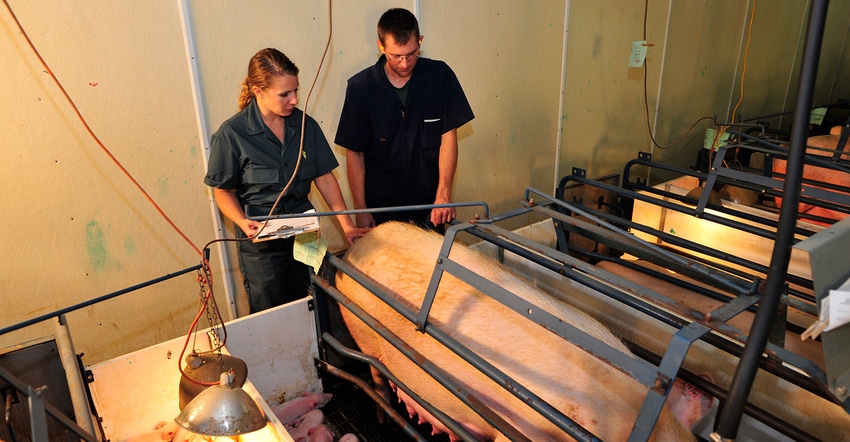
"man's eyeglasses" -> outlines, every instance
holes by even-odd
[[[415,52],[417,53],[406,55],[393,55],[386,53],[385,54],[388,60],[395,62],[399,62],[406,61],[411,62],[417,59],[420,55],[419,51]]]

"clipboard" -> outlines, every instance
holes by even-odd
[[[288,238],[303,233],[319,230],[320,226],[318,216],[308,216],[312,213],[316,213],[314,208],[302,213],[306,216],[277,219],[269,219],[261,234],[252,240],[254,242],[259,242],[271,240]]]

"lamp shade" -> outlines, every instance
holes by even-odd
[[[201,392],[187,404],[175,420],[178,425],[194,433],[212,436],[233,436],[252,432],[263,428],[267,425],[265,415],[248,393],[241,388],[233,386],[233,372],[221,373],[221,380],[219,385],[210,387]]]
[[[181,412],[187,404],[200,392],[207,389],[212,382],[220,382],[222,372],[234,371],[235,375],[231,383],[235,387],[241,387],[246,382],[248,371],[247,365],[243,360],[228,354],[213,353],[199,354],[194,352],[186,356],[186,364],[179,382],[179,408]]]

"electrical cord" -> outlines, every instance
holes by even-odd
[[[647,84],[648,78],[648,60],[644,60],[644,96],[645,118],[648,134],[654,146],[663,150],[673,147],[683,141],[699,122],[708,119],[713,120],[714,117],[704,116],[696,120],[682,136],[671,144],[664,146],[658,144],[652,131],[648,103],[648,88]],[[732,114],[733,118],[743,98],[744,86],[744,78],[746,74],[746,64],[750,43],[752,24],[754,20],[756,0],[753,0],[753,7],[750,20],[748,36],[746,45],[742,71],[739,100],[734,109]],[[645,5],[643,25],[643,40],[646,41],[647,33],[648,0],[645,0]],[[716,133],[712,146],[716,145],[717,141],[728,128],[728,126],[724,126],[721,130]]]
[[[206,287],[205,295],[200,298],[201,306],[189,329],[186,342],[181,353],[178,364],[181,374],[188,379],[180,365],[196,326],[204,312],[210,309],[214,312],[213,316],[220,321],[221,315],[213,295],[213,279],[207,256],[209,247],[216,242],[227,241],[236,241],[253,239],[262,232],[269,221],[264,222],[262,227],[253,237],[242,239],[229,239],[223,238],[210,241],[204,247],[202,252],[170,218],[143,187],[110,151],[93,131],[70,96],[31,40],[7,0],[2,1],[28,45],[44,69],[56,85],[89,135],[109,158],[143,195],[161,216],[202,258],[202,271],[197,278],[202,287]],[[294,172],[275,202],[268,215],[272,215],[278,203],[289,188],[297,175],[301,162],[304,138],[304,131],[306,119],[306,108],[328,50],[332,36],[332,0],[329,0],[328,12],[329,16],[329,29],[328,38],[316,73],[304,103],[304,111],[302,117],[298,158]],[[222,321],[218,324],[210,324],[211,327],[221,326],[223,337],[221,343],[211,351],[220,351],[226,341],[226,331]]]
[[[278,196],[269,212],[269,216],[272,216],[279,202],[286,193],[296,178],[301,164],[304,141],[307,112],[307,106],[327,54],[332,36],[332,0],[328,0],[329,33],[320,61],[304,102],[300,130],[299,149],[294,170],[289,180]],[[205,385],[216,385],[218,382],[206,383],[197,381],[186,376],[181,365],[190,337],[194,335],[194,330],[201,316],[209,305],[214,310],[216,318],[221,318],[213,293],[212,274],[205,258],[202,263],[203,276],[199,275],[199,283],[207,286],[205,300],[198,314],[190,327],[184,347],[178,360],[178,365],[182,375],[193,382]],[[221,238],[210,241],[203,248],[206,257],[210,246],[217,242],[233,242],[253,240],[262,233],[269,221],[267,219],[253,236],[242,238]],[[219,324],[222,330],[223,337],[220,345],[210,351],[220,351],[226,342],[226,332],[223,322]]]
[[[706,119],[714,119],[711,117],[705,116],[697,119],[683,135],[677,140],[671,144],[664,146],[658,144],[653,133],[650,120],[650,114],[648,104],[648,88],[647,84],[648,80],[648,60],[644,59],[644,73],[643,84],[645,117],[647,132],[654,146],[662,150],[665,150],[673,147],[686,138],[697,124]],[[647,27],[648,5],[649,0],[645,0],[645,4],[643,24],[643,41],[646,41],[647,37]]]
[[[211,304],[220,319],[221,316],[212,293],[212,275],[209,269],[208,261],[200,250],[165,213],[135,178],[127,170],[95,134],[74,102],[35,46],[32,42],[7,0],[2,0],[24,38],[42,66],[59,89],[66,100],[69,104],[86,131],[102,150],[143,195],[167,222],[202,258],[202,265],[205,275],[203,280],[210,285],[206,297],[201,299],[202,306],[191,326],[187,338],[187,344],[197,323],[201,316],[206,310],[207,306]],[[227,336],[222,322],[221,327],[225,336]],[[180,374],[184,374],[181,366],[180,368]],[[214,327],[215,323],[210,325]],[[181,360],[183,356],[181,352]]]
[[[753,0],[753,5],[748,26],[747,37],[742,65],[742,71],[739,89],[739,99],[734,107],[730,119],[734,122],[737,111],[743,99],[744,93],[744,85],[747,68],[747,62],[752,34],[752,28],[754,20],[757,0]],[[715,147],[722,136],[729,128],[729,125],[724,125],[716,133],[711,145],[709,163],[713,162],[713,158],[717,150]],[[737,157],[739,151],[736,147],[733,163],[736,162],[740,163]],[[724,166],[726,162],[724,158]]]
[[[42,66],[57,86],[88,133],[101,149],[145,197],[157,211],[176,232],[200,255],[202,255],[201,251],[177,226],[165,213],[160,207],[138,182],[124,167],[120,162],[100,140],[90,127],[73,100],[38,51],[34,45],[10,6],[7,0],[2,0],[10,14],[29,46],[40,62]]]

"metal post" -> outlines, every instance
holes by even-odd
[[[89,407],[88,400],[85,393],[86,389],[82,375],[80,371],[65,315],[59,315],[55,324],[55,339],[61,362],[64,369],[69,388],[74,414],[77,424],[91,434],[95,434],[95,429],[91,411]]]
[[[787,165],[786,180],[783,189],[784,199],[780,214],[778,230],[766,283],[766,288],[753,322],[753,326],[731,384],[727,401],[721,405],[712,440],[732,440],[736,438],[743,411],[771,329],[771,325],[784,287],[784,278],[789,263],[801,186],[811,104],[825,23],[828,0],[812,0],[806,34],[799,80],[796,106],[791,134],[791,145]]]
[[[41,395],[42,391],[48,387],[44,386],[35,389],[31,386],[28,386],[28,402],[30,413],[31,434],[33,442],[49,442],[44,401]]]

